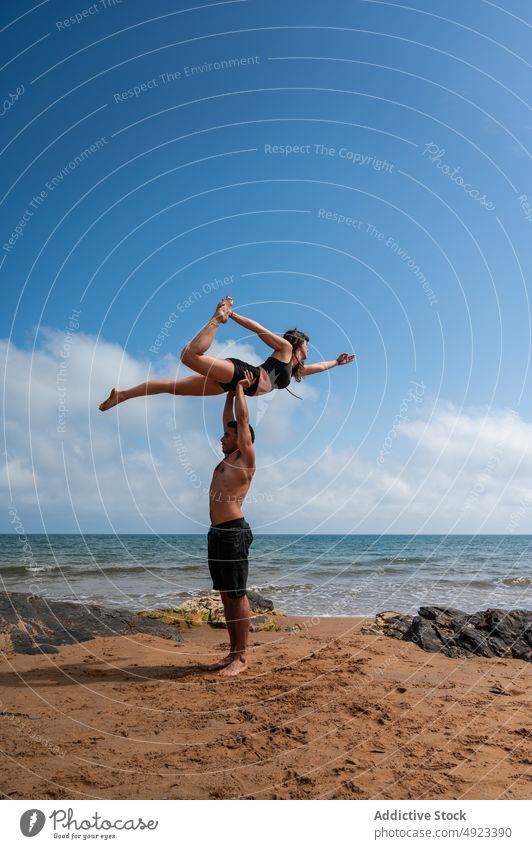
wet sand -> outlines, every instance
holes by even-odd
[[[475,658],[452,659],[379,635],[362,635],[359,629],[371,619],[351,618],[298,619],[279,617],[282,628],[299,622],[302,630],[251,633],[249,670],[232,680],[198,668],[226,654],[226,631],[205,625],[184,630],[182,644],[143,634],[97,639],[60,649],[56,655],[17,655],[3,643],[0,670],[1,793],[7,798],[54,799],[316,799],[527,799],[532,798],[531,665],[517,660]]]

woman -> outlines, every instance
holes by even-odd
[[[252,371],[255,381],[244,391],[247,396],[266,394],[274,389],[287,388],[292,378],[299,382],[305,377],[334,367],[352,362],[355,356],[343,353],[335,360],[305,365],[308,354],[309,337],[297,329],[289,330],[281,337],[269,331],[253,320],[241,316],[232,311],[233,299],[229,295],[220,301],[212,318],[181,352],[181,361],[198,374],[174,380],[150,380],[127,390],[112,389],[109,397],[99,406],[99,410],[105,411],[130,398],[167,392],[176,395],[203,396],[218,395],[235,389],[236,385],[243,377],[246,370]],[[260,366],[251,365],[237,358],[220,359],[206,353],[213,341],[219,325],[227,322],[229,318],[245,328],[255,333],[274,351]]]

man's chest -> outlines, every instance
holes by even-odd
[[[230,469],[230,467],[225,460],[219,463],[215,468],[213,477],[217,477],[226,476]]]
[[[232,480],[240,475],[242,471],[240,467],[236,461],[229,461],[225,459],[215,467],[213,475],[213,480],[225,480],[227,481]]]

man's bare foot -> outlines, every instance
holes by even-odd
[[[230,661],[230,663],[226,666],[217,673],[221,676],[235,676],[239,674],[247,669],[247,663],[246,658],[238,657]]]
[[[116,405],[120,402],[120,392],[115,388],[113,388],[108,398],[98,406],[101,411],[106,411]]]
[[[233,303],[233,298],[230,296],[225,296],[218,304],[213,318],[220,323],[227,323],[232,307]]]
[[[212,664],[202,664],[202,669],[209,671],[216,671],[226,667],[233,661],[234,657],[232,654],[228,654],[228,655],[219,661]]]

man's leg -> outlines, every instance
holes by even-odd
[[[229,653],[232,661],[236,646],[236,625],[232,618],[228,618],[228,602],[230,602],[230,599],[228,599],[226,593],[221,592],[221,594],[228,631],[230,644],[230,649]]]
[[[246,652],[247,648],[251,612],[247,595],[237,598],[230,598],[227,593],[221,592],[225,615],[230,637],[232,661],[220,671],[220,675],[234,676],[245,670],[247,666]]]

